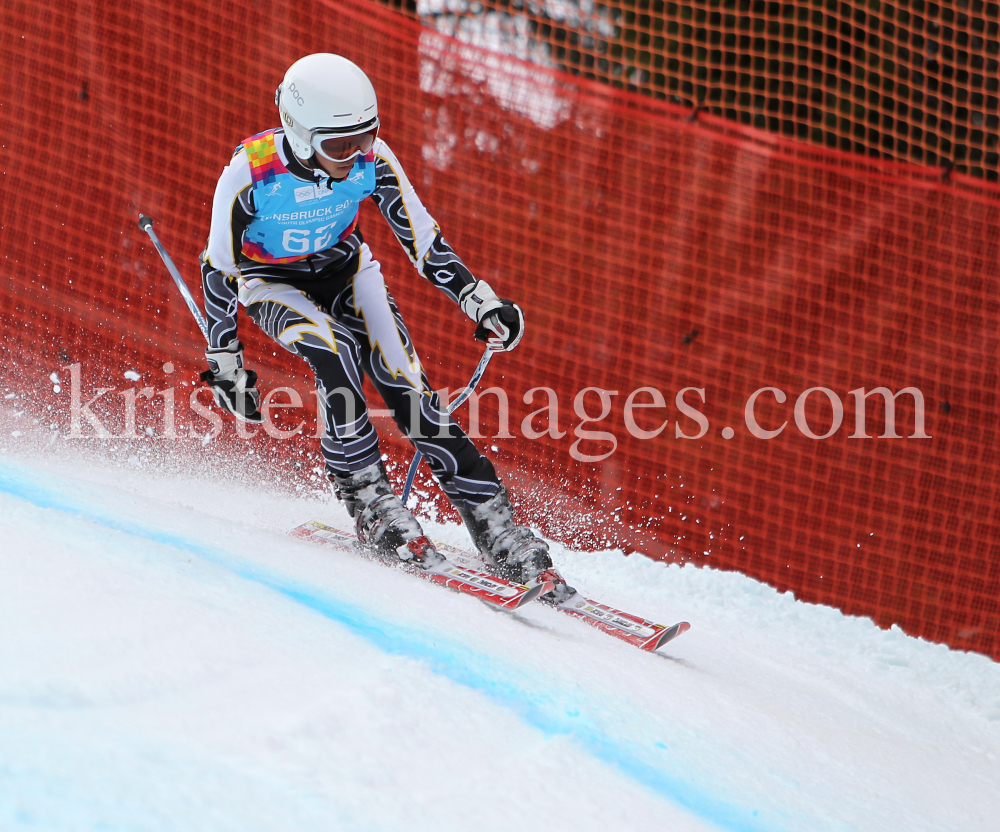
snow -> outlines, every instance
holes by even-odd
[[[893,830],[994,830],[1000,805],[1000,667],[984,656],[962,653],[780,594],[739,574],[665,564],[614,552],[578,553],[553,545],[557,567],[593,597],[667,623],[685,618],[693,629],[659,653],[648,655],[539,604],[508,614],[372,562],[288,537],[286,531],[309,519],[344,526],[341,504],[254,482],[235,461],[227,475],[208,462],[160,464],[149,454],[68,440],[22,426],[19,438],[0,420],[0,830],[570,830]],[[429,522],[436,539],[465,546],[463,528]]]
[[[483,86],[504,109],[525,116],[541,128],[551,129],[571,117],[570,102],[559,91],[558,86],[550,77],[532,72],[530,65],[521,61],[532,58],[516,46],[524,39],[514,38],[513,58],[509,56],[510,50],[497,39],[495,30],[473,32],[472,37],[464,37],[462,32],[446,32],[459,38],[459,44],[429,29],[420,33],[420,87],[422,91],[443,98],[451,98],[467,92],[467,81],[477,88]],[[500,138],[479,130],[475,144],[479,150],[493,152],[499,147]],[[438,150],[447,153],[457,140],[456,136],[437,136]],[[471,41],[472,47],[461,45],[462,41]],[[484,47],[492,51],[484,54],[480,49]],[[542,59],[543,66],[551,62]],[[425,146],[425,158],[429,155]]]

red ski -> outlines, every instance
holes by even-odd
[[[542,603],[581,620],[606,633],[648,652],[653,652],[690,629],[691,625],[685,621],[669,625],[659,624],[585,597],[578,591],[560,603],[551,603],[546,599],[540,599]],[[459,560],[469,559],[470,555],[448,544],[439,544],[438,549]]]
[[[494,606],[505,609],[516,609],[551,591],[555,586],[550,582],[529,586],[515,584],[473,568],[461,566],[446,558],[439,564],[426,568],[408,565],[401,561],[376,555],[358,548],[356,536],[315,521],[310,521],[292,530],[289,534],[296,538],[313,541],[354,553],[361,551],[382,563],[400,567],[427,580],[476,597]]]
[[[289,534],[297,538],[316,542],[354,553],[359,552],[386,565],[401,567],[430,581],[471,595],[499,608],[517,609],[553,590],[554,584],[548,581],[532,586],[518,585],[447,558],[435,567],[424,569],[410,565],[389,556],[383,557],[359,548],[355,535],[312,520],[292,530]],[[688,622],[663,625],[586,598],[578,591],[559,604],[543,603],[647,652],[653,652],[691,628]],[[468,561],[474,558],[469,553],[445,543],[436,546],[440,554],[448,553],[457,560]]]
[[[669,626],[653,622],[583,597],[578,591],[560,603],[551,606],[569,615],[582,620],[600,630],[648,652],[653,652],[689,629],[691,625],[687,622],[679,622]]]

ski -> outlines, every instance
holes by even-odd
[[[327,545],[354,553],[360,553],[383,564],[401,567],[428,580],[471,595],[499,608],[511,610],[520,608],[553,589],[551,581],[532,586],[517,585],[463,563],[473,559],[469,553],[448,544],[435,544],[439,552],[446,555],[446,560],[435,567],[426,569],[408,565],[389,556],[383,557],[359,548],[355,536],[317,521],[310,521],[288,532],[294,537]],[[647,652],[655,651],[690,629],[690,624],[684,621],[669,625],[660,624],[585,597],[578,591],[559,603],[542,602],[547,606],[578,619],[603,632]]]
[[[471,595],[491,605],[508,610],[518,609],[543,594],[550,592],[555,586],[550,582],[529,586],[516,584],[488,574],[480,570],[457,564],[446,558],[440,563],[428,568],[421,568],[390,557],[382,557],[375,553],[361,549],[355,536],[319,522],[311,521],[294,528],[289,534],[294,537],[327,545],[354,553],[361,553],[386,565],[402,567],[408,571],[434,583]]]
[[[584,597],[578,591],[560,603],[549,605],[564,613],[581,620],[603,632],[648,652],[653,652],[690,629],[690,623],[681,621],[670,626],[656,623]]]
[[[601,631],[647,652],[653,652],[689,630],[691,625],[685,621],[667,625],[654,622],[585,597],[578,591],[559,603],[551,603],[543,598],[541,603],[580,620]],[[470,555],[448,544],[436,544],[439,550],[456,559],[468,559]]]

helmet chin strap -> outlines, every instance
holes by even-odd
[[[287,148],[291,156],[303,167],[313,173],[315,182],[320,186],[325,181],[327,188],[332,191],[333,184],[338,181],[317,162],[317,155],[314,150],[309,157],[305,159],[301,158],[293,149],[289,141]]]
[[[316,162],[316,155],[314,151],[308,158],[304,159],[298,156],[293,150],[291,154],[302,166],[313,173],[315,179],[320,181],[325,179],[328,189],[332,190],[332,183],[335,181],[329,173]]]
[[[313,172],[315,178],[321,182],[325,179],[328,190],[332,190],[332,186],[335,181],[331,175],[320,165],[315,160],[315,153],[303,164]]]

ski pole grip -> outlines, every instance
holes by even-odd
[[[506,304],[496,311],[496,315],[500,322],[508,326],[512,326],[518,322],[518,314],[513,307]],[[475,339],[485,342],[494,333],[481,321],[473,335]]]
[[[139,216],[138,225],[141,230],[148,233],[151,228],[152,228],[153,222],[151,218],[145,215],[140,214]]]

